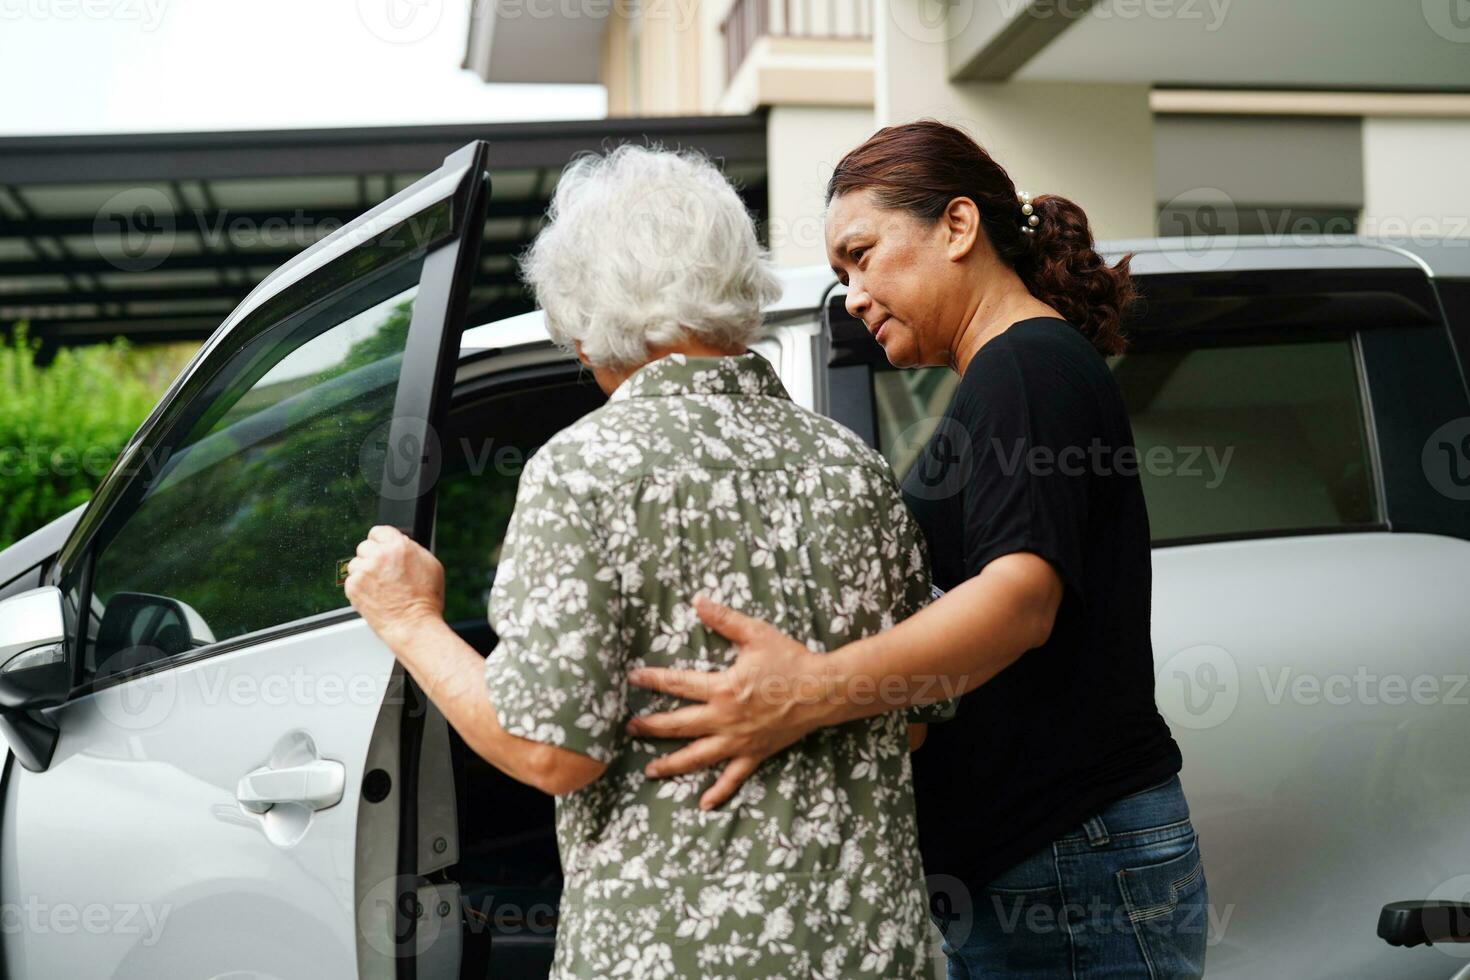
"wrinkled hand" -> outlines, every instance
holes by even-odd
[[[444,606],[444,569],[432,553],[393,526],[377,525],[369,530],[367,538],[357,545],[356,555],[348,564],[344,590],[349,601],[371,628],[392,647],[395,638],[411,632],[428,619],[442,619]]]
[[[703,624],[736,644],[736,661],[728,670],[717,672],[646,667],[629,673],[630,683],[703,703],[632,719],[627,728],[635,736],[695,739],[688,745],[648,764],[644,772],[654,778],[695,772],[728,760],[719,778],[700,798],[700,807],[708,810],[725,802],[765,758],[794,743],[822,724],[821,709],[827,698],[827,683],[821,668],[822,657],[762,620],[743,615],[699,594],[692,603]]]

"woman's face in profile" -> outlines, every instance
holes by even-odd
[[[864,189],[833,197],[828,207],[825,224],[825,243],[829,262],[839,279],[847,285],[846,310],[864,322],[894,366],[903,368],[946,364],[947,343],[946,297],[953,299],[957,265],[948,260],[943,221],[929,226],[907,212],[875,206],[872,190]]]

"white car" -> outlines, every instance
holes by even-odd
[[[125,448],[90,502],[0,553],[0,727],[10,747],[0,793],[0,899],[4,973],[11,978],[515,978],[544,976],[550,961],[560,879],[549,798],[505,778],[465,749],[344,599],[338,568],[373,523],[396,524],[431,546],[447,568],[447,618],[482,654],[493,648],[485,601],[524,457],[605,398],[587,373],[549,343],[539,313],[465,329],[462,320],[487,202],[486,149],[475,143],[426,178],[277,269],[209,338]],[[1397,899],[1465,899],[1470,891],[1470,395],[1470,248],[1401,248],[1357,240],[1310,245],[1231,239],[1127,242],[1147,303],[1114,370],[1130,406],[1154,537],[1154,634],[1160,707],[1178,738],[1212,899],[1210,977],[1448,978],[1466,964],[1441,946],[1395,950],[1374,935],[1381,906]],[[843,305],[830,269],[790,269],[756,349],[773,362],[795,401],[852,426],[903,471],[945,408],[956,377],[941,368],[896,372]],[[1448,938],[1466,919],[1431,922],[1430,934]]]

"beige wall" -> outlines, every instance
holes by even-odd
[[[601,79],[608,92],[608,115],[616,116],[696,115],[706,112],[713,97],[707,90],[709,61],[717,60],[723,65],[723,50],[707,35],[710,21],[707,10],[714,5],[696,0],[662,0],[644,3],[640,12],[629,18],[618,14],[616,4],[603,33]],[[637,35],[636,56],[633,36]]]
[[[756,41],[740,68],[718,100],[717,112],[744,114],[764,105],[789,105],[859,107],[871,113],[873,94],[873,55],[871,41],[841,38],[789,38],[765,36]]]
[[[731,0],[643,0],[643,13],[631,19],[613,14],[603,34],[601,80],[608,90],[609,115],[744,114],[766,105],[826,105],[871,108],[873,95],[871,41],[849,37],[786,37],[767,35],[756,40],[733,80],[726,77],[727,49],[721,26],[731,7]],[[851,32],[855,15],[850,1],[834,7],[838,30]],[[819,2],[811,7],[815,22],[804,27],[827,31],[826,6]],[[787,9],[777,0],[761,0],[772,7],[773,31],[778,31],[781,12]]]
[[[615,16],[609,18],[601,38],[601,82],[607,90],[607,112],[609,116],[625,116],[633,114],[633,104],[629,58],[628,22],[623,18]]]
[[[825,186],[836,164],[845,153],[865,140],[873,131],[872,109],[819,106],[774,106],[769,111],[767,132],[769,237],[774,260],[781,266],[797,266],[815,263],[826,264],[823,231]]]
[[[1006,168],[1020,188],[1033,194],[1056,193],[1075,200],[1088,213],[1097,239],[1153,235],[1155,212],[1153,122],[1148,85],[1037,82],[957,83],[948,80],[948,28],[945,19],[919,15],[915,6],[931,0],[875,0],[875,122],[881,126],[929,116],[966,130]]]
[[[836,161],[880,125],[930,115],[963,128],[994,154],[1026,191],[1069,196],[1087,210],[1099,239],[1152,235],[1155,217],[1153,117],[1147,85],[1098,85],[1078,83],[952,83],[948,77],[948,41],[944,19],[916,13],[912,5],[932,0],[875,0],[873,43],[808,39],[764,39],[729,91],[724,90],[724,49],[718,27],[729,6],[728,0],[670,0],[647,8],[662,13],[641,18],[637,96],[628,55],[630,24],[614,16],[604,37],[604,72],[609,90],[609,111],[612,115],[735,112],[768,106],[769,203],[773,254],[783,266],[825,262],[821,224],[825,184]]]

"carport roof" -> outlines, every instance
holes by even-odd
[[[474,324],[531,308],[515,274],[514,257],[535,235],[561,168],[579,151],[603,150],[623,142],[656,141],[668,147],[701,149],[722,165],[759,221],[766,211],[766,142],[762,115],[278,131],[0,138],[0,326],[27,319],[47,349],[123,335],[137,341],[205,338],[264,275],[315,240],[413,182],[466,142],[480,138],[492,143],[492,202],[469,321]]]

